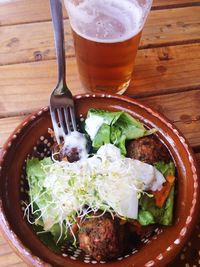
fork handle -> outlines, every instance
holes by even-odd
[[[57,93],[60,94],[65,93],[61,90],[66,87],[65,72],[65,58],[64,39],[64,30],[63,21],[62,4],[61,0],[50,0],[50,6],[52,19],[54,34],[54,38],[56,51],[58,68],[58,78]]]

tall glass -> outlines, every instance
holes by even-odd
[[[81,80],[85,88],[94,92],[98,92],[123,93],[127,88],[130,82],[133,70],[136,55],[143,27],[152,4],[152,0],[65,0],[65,5],[67,9],[72,30],[74,41],[76,57]]]

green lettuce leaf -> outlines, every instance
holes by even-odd
[[[162,208],[160,208],[156,206],[154,198],[149,196],[145,195],[142,196],[139,202],[140,207],[139,210],[138,219],[141,224],[145,226],[146,225],[153,224],[157,223],[163,225],[171,225],[173,220],[173,213],[174,193],[174,186],[173,186],[167,199],[166,202]]]
[[[92,145],[95,150],[96,150],[103,145],[106,144],[110,143],[110,126],[108,124],[104,123],[103,123],[99,129],[94,140],[93,141]]]
[[[35,224],[43,226],[42,216],[41,218],[40,215],[40,210],[45,207],[47,202],[51,200],[51,196],[47,194],[46,190],[43,187],[43,182],[45,178],[45,174],[43,168],[44,165],[48,166],[48,165],[53,163],[50,158],[44,158],[44,159],[40,161],[39,159],[33,158],[34,159],[27,160],[26,169],[29,187],[29,194],[30,200],[33,204],[34,214],[36,219],[35,220]]]
[[[93,116],[94,120],[101,117],[102,123],[95,136],[92,141],[92,147],[96,150],[104,144],[111,143],[118,147],[123,155],[126,155],[126,149],[125,144],[126,140],[136,139],[149,134],[156,131],[146,130],[143,124],[137,120],[127,113],[122,111],[120,112],[110,112],[99,109],[90,109],[87,114],[87,118],[92,118]],[[90,129],[88,129],[87,121],[86,119],[85,128],[86,132],[90,135]]]
[[[34,159],[27,160],[26,168],[27,178],[28,176],[29,189],[29,193],[30,201],[32,204],[33,211],[34,215],[34,221],[35,229],[39,230],[40,229],[44,230],[44,225],[43,220],[41,214],[41,210],[45,209],[45,208],[49,209],[49,214],[51,214],[51,210],[52,206],[53,205],[49,206],[49,202],[53,201],[51,196],[46,190],[43,186],[43,183],[45,179],[45,175],[44,168],[47,168],[53,164],[51,158],[44,158],[44,159],[40,161],[39,159],[33,158]],[[47,233],[40,234],[41,239],[47,240],[46,239],[49,235],[49,233],[51,233],[55,242],[59,239],[61,243],[64,239],[64,235],[60,236],[61,230],[60,225],[58,224],[54,224]],[[51,246],[53,241],[49,241],[49,245]],[[63,227],[64,229],[64,224]],[[43,228],[38,228],[41,227]],[[64,230],[63,233],[65,232]]]
[[[139,203],[139,209],[138,218],[139,222],[143,225],[147,225],[156,223],[164,225],[171,225],[173,220],[173,215],[174,197],[174,193],[175,187],[173,184],[173,186],[166,201],[166,202],[162,208],[160,208],[156,206],[154,197],[151,197],[145,194],[141,196]],[[153,165],[165,176],[165,177],[169,175],[175,175],[175,166],[173,162],[166,163],[164,162],[158,162]]]
[[[166,163],[162,161],[158,162],[157,161],[154,165],[154,167],[162,173],[165,177],[169,175],[173,175],[174,177],[175,173],[175,166],[173,162],[172,161],[168,163]]]
[[[87,117],[95,116],[102,117],[104,119],[104,123],[107,123],[109,125],[113,124],[120,117],[123,112],[109,112],[104,110],[98,109],[90,109],[88,112]]]
[[[154,224],[155,222],[154,217],[150,211],[144,210],[140,210],[138,215],[138,219],[141,225],[145,226],[147,225]]]

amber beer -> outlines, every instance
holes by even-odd
[[[81,80],[85,88],[95,92],[100,92],[123,93],[129,85],[132,75],[136,55],[141,35],[142,28],[144,23],[144,13],[142,7],[138,4],[139,0],[82,0],[78,1],[68,0],[64,0],[68,11],[73,34],[76,56]],[[151,0],[143,0],[143,5],[145,1],[149,3],[149,9]]]
[[[88,88],[92,91],[105,91],[114,93],[122,91],[126,89],[129,84],[132,74],[135,59],[141,34],[141,32],[135,36],[128,40],[122,42],[110,43],[100,43],[88,40],[80,36],[75,32],[73,31],[74,42],[75,46],[76,56],[81,80],[85,88]]]

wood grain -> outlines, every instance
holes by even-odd
[[[46,60],[55,58],[55,51],[52,27],[51,22],[46,22],[40,23],[35,23],[1,27],[0,32],[1,36],[0,41],[0,65],[20,63],[25,62]],[[199,31],[200,21],[200,6],[198,7],[192,7],[175,9],[165,10],[159,10],[151,12],[144,29],[139,49],[151,47],[156,47],[176,44],[189,43],[200,41]],[[65,19],[65,47],[67,56],[74,56],[74,50],[69,21]]]
[[[199,88],[200,82],[199,72],[200,58],[200,49],[199,51],[200,44],[194,44],[192,45],[188,45],[172,46],[153,49],[140,50],[137,57],[133,75],[132,81],[129,88],[126,93],[130,96],[135,97],[146,96],[154,94],[163,94],[173,92],[178,92],[184,90],[188,90],[192,88]]]
[[[185,43],[194,42],[200,41],[199,29],[200,23],[200,5],[195,7],[191,7],[165,10],[160,10],[151,12],[147,20],[146,24],[144,28],[142,39],[140,45],[140,49],[142,48],[153,47],[164,46],[168,45]]]
[[[155,109],[164,114],[171,120],[173,120],[173,122],[179,122],[183,124],[187,124],[191,122],[200,120],[200,106],[199,102],[200,96],[200,89],[198,90],[194,90],[183,92],[175,93],[173,94],[161,95],[150,97],[143,98],[139,99],[140,101],[154,109]],[[192,109],[191,107],[192,104]]]
[[[38,21],[43,21],[50,20],[50,16],[49,1],[47,0],[33,0],[35,1],[29,0],[20,0],[6,1],[6,0],[0,2],[0,25],[8,25],[17,24],[28,23]],[[17,11],[16,13],[16,9],[17,7]],[[66,18],[66,13],[65,16]]]
[[[40,21],[46,21],[50,20],[49,0],[33,0],[35,1],[29,0],[14,0],[10,1],[4,0],[1,1],[0,2],[0,25],[10,25],[17,24],[30,23]],[[181,6],[195,5],[200,3],[200,1],[198,0],[161,0],[163,1],[158,0],[154,0],[153,3],[153,8],[165,8]],[[67,17],[65,10],[64,11],[64,17]],[[17,11],[16,13],[16,9],[17,7]]]
[[[151,8],[156,9],[165,9],[182,7],[200,5],[200,1],[198,0],[191,1],[185,0],[162,0],[164,1],[158,0],[154,0],[153,3],[153,7]]]
[[[13,267],[18,265],[16,264],[20,264],[20,266],[26,266],[28,265],[24,265],[24,264],[22,260],[14,253],[13,252],[11,253],[5,254],[0,256],[0,266],[2,267],[13,266]],[[21,265],[22,263],[23,265]]]
[[[1,148],[9,136],[18,125],[24,120],[25,116],[19,116],[15,117],[12,117],[8,118],[0,119],[0,148]],[[1,249],[0,252],[1,254]]]
[[[2,38],[0,40],[0,65],[19,63],[24,62],[45,60],[55,58],[55,50],[53,34],[52,23],[48,22],[39,23],[35,23],[18,25],[11,26],[7,26],[0,28]],[[74,55],[74,51],[72,39],[71,32],[69,25],[68,19],[65,24],[66,56]]]
[[[27,266],[20,257],[15,254],[12,249],[8,244],[6,240],[4,238],[0,232],[0,267],[27,267]]]
[[[195,44],[191,45],[187,45],[173,46],[161,48],[140,50],[137,56],[132,82],[126,94],[133,97],[141,97],[159,94],[168,94],[174,92],[178,92],[195,88],[200,88],[200,78],[199,74],[200,58],[200,44]],[[50,93],[55,86],[57,77],[56,64],[54,60],[36,62],[12,65],[0,66],[0,86],[1,90],[0,99],[0,117],[12,116],[25,114],[33,111],[44,105],[48,105],[48,100]],[[69,86],[74,94],[85,92],[80,83],[75,58],[67,58],[67,78]]]
[[[176,127],[181,131],[188,141],[191,146],[197,151],[199,151],[200,147],[199,145],[200,143],[200,120],[196,120],[198,121],[191,121],[187,123],[185,123],[179,122],[175,123]]]
[[[0,117],[19,115],[28,113],[33,111],[44,105],[47,105],[50,93],[56,85],[57,75],[57,68],[55,60],[40,62],[33,63],[29,63],[17,65],[12,65],[4,66],[0,67],[0,86],[1,90],[0,99]],[[75,59],[68,59],[67,64],[68,66],[67,75],[70,87],[73,88],[73,94],[83,92],[78,77],[76,68]]]

